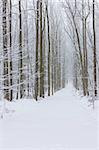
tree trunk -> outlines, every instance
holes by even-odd
[[[23,78],[23,59],[22,46],[22,17],[21,4],[21,0],[19,0],[19,85],[20,89],[19,87],[20,91],[20,98],[23,98],[24,93],[24,89]]]
[[[94,72],[94,96],[97,96],[97,71],[96,58],[96,37],[95,24],[95,0],[93,0],[93,40],[94,38],[93,47],[93,58]]]
[[[50,96],[50,29],[49,18],[48,7],[46,3],[46,9],[47,17],[47,21],[48,35],[48,96]]]
[[[35,71],[35,98],[37,102],[38,99],[38,87],[39,89],[38,84],[38,57],[39,43],[39,0],[37,0],[37,16],[36,20],[37,18],[36,23],[36,60],[35,64],[36,62]]]
[[[3,11],[2,9],[3,13],[2,23],[3,31],[3,49],[4,61],[3,65],[4,69],[4,98],[8,100],[10,100],[9,89],[9,85],[8,70],[8,51],[7,46],[8,42],[7,31],[7,0],[3,0]]]
[[[43,75],[44,77],[43,66],[44,68],[43,64],[44,66],[43,61],[43,53],[42,49],[43,51],[42,47],[43,37],[42,30],[43,32],[42,25],[42,8],[43,4],[42,6],[42,0],[40,2],[40,97],[44,97],[43,92],[44,88],[43,81]]]
[[[10,10],[9,21],[9,25],[10,39],[10,83],[9,84],[10,88],[9,93],[10,97],[10,101],[12,101],[13,97],[13,93],[12,86],[13,84],[12,77],[13,79],[12,74],[12,1],[10,0]]]

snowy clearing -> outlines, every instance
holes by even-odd
[[[90,108],[91,109],[86,109],[80,101],[80,97],[75,94],[75,90],[73,89],[72,85],[68,85],[66,88],[61,91],[56,93],[55,96],[44,99],[46,100],[36,102],[32,100],[17,101],[11,103],[7,103],[6,107],[10,110],[8,113],[5,113],[4,118],[0,120],[0,150],[98,150],[99,147],[98,142],[98,114],[97,109],[93,110]]]

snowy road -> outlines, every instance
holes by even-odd
[[[99,119],[95,119],[91,113],[81,105],[79,101],[79,97],[75,95],[74,91],[73,91],[71,86],[69,85],[67,88],[55,94],[55,96],[39,102],[26,101],[9,104],[8,108],[9,106],[12,110],[12,108],[16,111],[13,113],[9,113],[4,116],[4,119],[0,120],[0,150],[98,150],[98,129],[97,120]]]

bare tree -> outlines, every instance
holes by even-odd
[[[7,49],[8,42],[7,27],[7,0],[3,0],[3,11],[2,9],[3,16],[2,20],[3,34],[3,48],[4,62],[4,67],[3,65],[4,69],[4,98],[8,100],[10,100],[9,97],[10,97],[9,94],[9,85],[8,70],[8,47]]]
[[[37,16],[36,20],[37,18],[36,23],[36,56],[35,65],[36,63],[35,70],[35,99],[38,100],[38,87],[39,89],[38,84],[38,58],[39,44],[39,0],[37,0],[37,14],[36,18]]]
[[[93,0],[93,58],[94,72],[94,95],[97,96],[97,67],[96,54],[96,33],[95,29],[96,31],[95,26],[95,0]]]
[[[47,17],[47,21],[48,35],[48,96],[50,96],[50,82],[51,84],[50,79],[50,75],[51,77],[50,70],[51,72],[50,64],[51,66],[50,61],[50,55],[51,51],[50,47],[51,49],[50,45],[51,47],[50,42],[50,28],[49,15],[48,8],[48,4],[46,2],[46,9]]]
[[[10,6],[10,10],[9,19],[9,27],[10,39],[9,37],[10,41],[10,83],[9,84],[10,88],[9,93],[10,97],[10,101],[12,101],[13,97],[13,92],[12,87],[13,83],[12,78],[13,78],[12,73],[12,68],[13,70],[12,65],[12,55],[11,57],[12,51],[12,1],[10,0],[10,4],[9,2]]]

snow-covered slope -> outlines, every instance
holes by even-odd
[[[6,107],[11,111],[8,111],[4,116],[4,118],[0,120],[0,150],[98,150],[98,118],[94,116],[94,110],[90,111],[81,105],[79,98],[75,93],[75,91],[72,86],[73,85],[68,85],[66,88],[61,91],[56,93],[55,96],[46,99],[38,102],[36,102],[32,100],[16,101],[18,102],[8,103]]]

